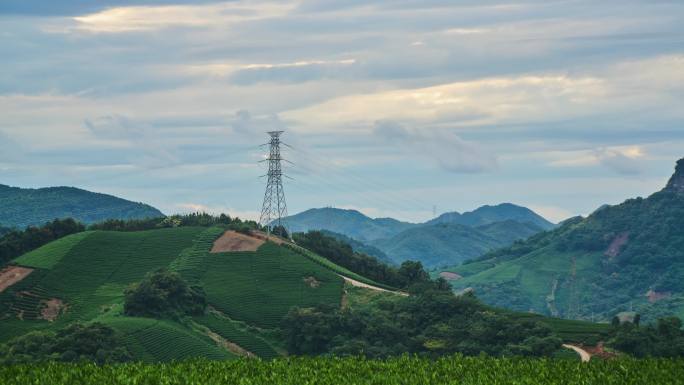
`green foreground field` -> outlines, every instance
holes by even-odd
[[[0,367],[0,383],[7,385],[34,384],[68,385],[77,384],[104,384],[119,385],[142,384],[269,384],[292,385],[315,384],[319,385],[338,384],[375,385],[388,384],[458,384],[462,385],[501,384],[533,385],[558,384],[599,384],[603,385],[656,384],[661,385],[684,384],[684,360],[652,359],[639,360],[625,359],[592,362],[583,364],[570,360],[528,359],[498,359],[486,357],[467,357],[457,356],[441,358],[435,361],[413,357],[404,356],[385,360],[369,360],[355,357],[343,358],[307,358],[279,359],[268,361],[243,359],[228,361],[192,361],[164,364],[147,364],[139,363],[110,366],[99,366],[92,364],[49,364]]]

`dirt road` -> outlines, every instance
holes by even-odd
[[[393,291],[385,289],[375,286],[364,283],[347,277],[339,274],[337,274],[341,277],[348,283],[355,287],[359,287],[377,291],[392,293],[397,294],[404,296],[408,296],[408,293],[397,291]]]
[[[570,349],[576,352],[580,357],[582,362],[589,362],[591,358],[591,355],[585,350],[577,346],[572,345],[568,344],[561,345],[565,348]]]

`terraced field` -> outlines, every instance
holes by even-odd
[[[339,306],[343,287],[343,279],[331,271],[294,252],[269,242],[260,247],[256,252],[241,252],[210,254],[205,261],[206,270],[201,279],[209,301],[215,307],[232,318],[264,328],[274,328],[279,326],[281,320],[292,306],[312,306],[322,302]]]
[[[142,279],[146,273],[161,268],[167,268],[179,272],[188,282],[204,287],[210,305],[226,316],[215,313],[193,319],[196,323],[262,358],[272,359],[280,354],[262,336],[270,336],[292,306],[312,306],[322,302],[339,306],[342,297],[343,281],[333,270],[342,268],[314,262],[311,258],[270,242],[253,252],[210,253],[213,243],[225,230],[219,227],[207,228],[182,227],[138,232],[117,232],[99,231],[79,233],[48,244],[15,260],[14,264],[35,269],[29,276],[0,293],[0,343],[33,330],[55,330],[75,321],[84,322],[98,321],[112,326],[124,335],[128,347],[137,359],[149,362],[166,361],[197,357],[224,359],[235,356],[207,336],[207,332],[192,326],[187,320],[181,323],[123,316],[123,292],[127,286]],[[66,305],[54,322],[45,321],[43,314],[47,301],[57,299]]]

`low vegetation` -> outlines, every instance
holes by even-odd
[[[537,385],[576,384],[627,385],[657,384],[670,385],[683,383],[684,360],[654,359],[635,360],[625,359],[592,362],[583,364],[573,360],[521,359],[502,359],[487,357],[464,357],[456,355],[434,360],[409,356],[404,356],[382,360],[375,360],[358,357],[337,358],[333,357],[299,358],[279,359],[270,361],[254,360],[240,360],[216,362],[202,360],[158,365],[138,363],[99,366],[90,364],[47,364],[0,367],[0,383],[11,385],[34,383],[57,385],[68,385],[80,383],[121,385],[138,384],[236,384],[249,385],[264,384],[297,385],[314,383],[318,385],[348,384],[365,385],[421,384],[428,385],[454,384],[465,385],[502,384]]]

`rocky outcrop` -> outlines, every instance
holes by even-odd
[[[674,175],[670,179],[665,189],[668,191],[672,191],[677,193],[684,194],[684,158],[678,161],[676,167]]]

